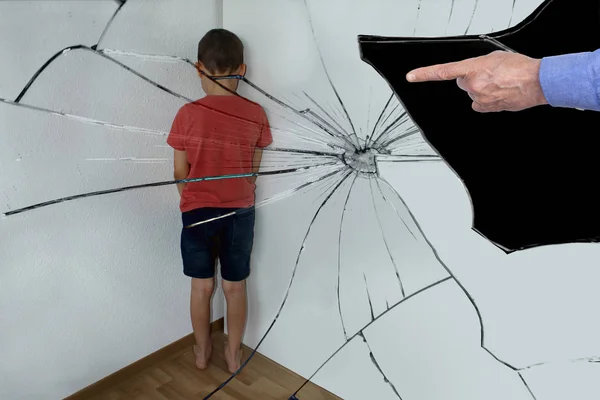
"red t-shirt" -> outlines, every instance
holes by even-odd
[[[272,143],[272,137],[266,114],[260,105],[238,96],[220,96],[210,95],[183,106],[176,115],[167,142],[174,149],[186,152],[190,167],[189,179],[202,177],[252,173],[253,156],[256,147],[262,148]],[[253,206],[255,186],[248,178],[229,178],[216,180],[187,183],[181,197],[180,210],[184,212],[203,207],[230,208],[243,208]]]

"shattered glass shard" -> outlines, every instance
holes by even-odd
[[[376,158],[379,153],[374,149],[360,149],[362,150],[347,151],[343,154],[343,158],[344,162],[354,170],[358,172],[363,173],[372,174],[377,172]]]

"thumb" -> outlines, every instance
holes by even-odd
[[[455,79],[466,76],[469,71],[469,67],[468,60],[463,60],[463,61],[441,64],[425,67],[414,69],[407,74],[406,79],[410,82],[443,81]]]

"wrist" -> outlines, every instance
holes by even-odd
[[[533,100],[536,105],[544,105],[549,103],[544,93],[542,85],[540,79],[540,75],[541,59],[530,59],[530,70],[532,93]]]

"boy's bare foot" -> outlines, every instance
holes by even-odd
[[[195,362],[198,369],[203,370],[207,368],[210,358],[212,354],[212,343],[210,342],[206,345],[204,350],[194,344],[193,349],[195,356]]]
[[[235,373],[241,367],[242,350],[238,348],[235,352],[235,355],[230,349],[228,344],[226,343],[224,354],[227,365],[230,373]]]

